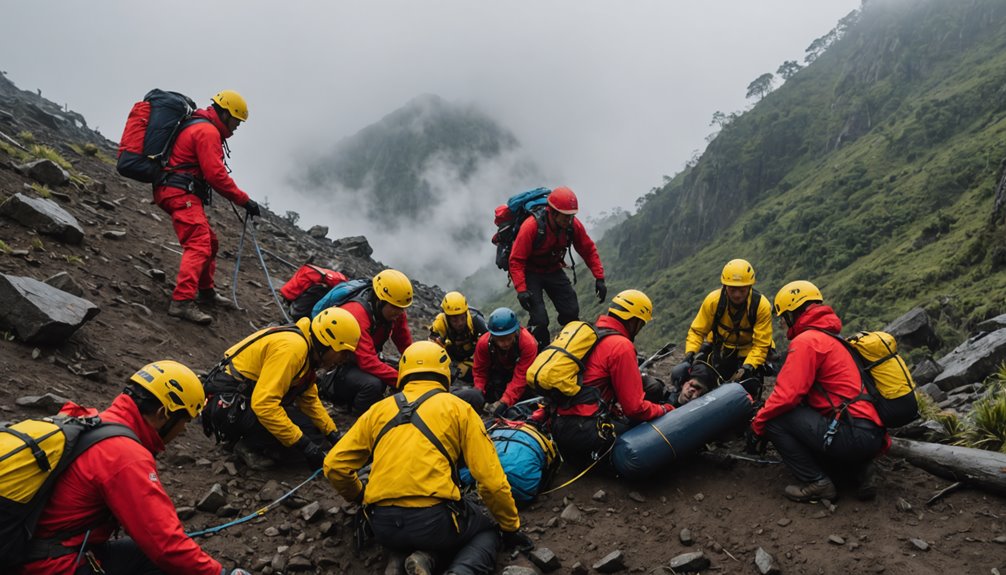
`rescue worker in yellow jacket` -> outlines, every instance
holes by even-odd
[[[742,382],[749,393],[757,398],[761,395],[762,377],[770,372],[765,363],[774,347],[772,336],[772,309],[769,300],[753,288],[757,278],[753,266],[744,259],[733,259],[725,265],[721,274],[721,287],[706,296],[690,327],[686,338],[685,361],[672,371],[672,384],[682,385],[697,355],[705,355],[705,360],[718,376],[717,383],[727,381]]]
[[[436,316],[431,324],[429,339],[438,343],[446,349],[452,362],[452,379],[460,383],[465,383],[470,387],[473,383],[472,365],[477,342],[482,335],[488,331],[486,320],[480,311],[469,306],[464,295],[456,291],[446,293],[441,303],[442,312]]]
[[[449,393],[450,360],[446,351],[434,342],[420,341],[407,348],[400,359],[398,387],[402,391],[377,403],[361,416],[325,459],[324,474],[345,499],[362,503],[376,540],[397,555],[410,575],[430,575],[443,572],[463,575],[493,573],[501,529],[504,544],[530,548],[530,539],[519,530],[520,522],[509,484],[483,422],[467,402]],[[478,491],[493,520],[470,498],[462,498],[457,467],[463,460],[478,484]],[[356,472],[373,458],[368,482],[365,488]]]
[[[325,310],[313,318],[301,318],[294,326],[272,327],[257,331],[227,350],[222,361],[204,379],[208,400],[203,419],[206,435],[214,433],[218,440],[233,443],[236,452],[251,469],[267,469],[286,456],[286,448],[297,447],[313,470],[320,468],[324,460],[323,439],[333,444],[340,438],[337,427],[318,397],[316,370],[327,370],[351,360],[361,335],[359,324],[349,311],[334,307]]]

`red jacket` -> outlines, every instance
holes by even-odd
[[[672,405],[652,403],[644,398],[642,379],[638,366],[636,350],[623,323],[616,318],[602,314],[594,324],[598,329],[612,329],[618,332],[602,339],[596,346],[587,360],[583,373],[583,385],[598,387],[603,400],[610,405],[616,402],[620,405],[622,414],[635,421],[650,421],[674,409]],[[595,403],[575,405],[569,408],[561,408],[556,411],[560,415],[591,416],[598,412],[599,406]]]
[[[398,374],[397,370],[380,360],[378,354],[390,337],[400,353],[413,343],[412,337],[407,321],[407,314],[403,313],[392,322],[376,321],[373,315],[360,302],[350,301],[340,307],[350,312],[356,319],[360,326],[361,336],[355,352],[357,365],[360,369],[377,377],[388,386],[394,388],[397,384]]]
[[[230,176],[224,163],[223,140],[231,136],[231,132],[211,107],[195,111],[192,117],[206,119],[210,122],[199,122],[188,126],[180,132],[176,140],[167,166],[175,166],[183,164],[198,164],[198,167],[178,170],[179,173],[188,173],[204,179],[218,193],[239,206],[244,206],[249,200],[248,195],[238,187]],[[188,193],[180,188],[161,186],[154,189],[154,202],[160,204],[163,200]]]
[[[761,436],[768,421],[789,411],[803,403],[829,417],[832,412],[832,404],[837,406],[845,399],[857,396],[861,391],[861,381],[858,369],[850,353],[841,343],[829,335],[816,330],[821,329],[836,333],[841,332],[842,322],[830,306],[814,305],[806,310],[789,330],[786,337],[791,340],[785,362],[777,377],[774,389],[752,422],[752,431]],[[852,403],[847,410],[852,417],[867,419],[882,427],[881,421],[872,403],[864,400]],[[813,385],[816,381],[828,393],[828,398]],[[885,450],[891,440],[885,438]]]
[[[564,259],[566,247],[569,242],[566,229],[556,229],[548,222],[546,213],[545,234],[540,246],[534,247],[534,240],[538,232],[538,224],[536,218],[528,217],[522,224],[514,240],[509,261],[509,272],[515,288],[517,292],[527,291],[526,273],[550,273],[565,267]],[[572,225],[573,234],[572,245],[591,271],[596,279],[604,279],[604,270],[594,242],[587,234],[583,224],[574,217]]]
[[[514,405],[523,395],[527,384],[526,379],[526,373],[537,355],[538,342],[525,327],[520,327],[514,346],[507,352],[490,353],[491,333],[484,333],[479,339],[476,345],[473,363],[473,371],[474,387],[485,393],[489,380],[489,371],[512,371],[512,379],[507,385],[501,401],[509,406]]]
[[[158,477],[154,454],[163,451],[164,445],[156,430],[147,423],[130,397],[120,394],[108,409],[100,414],[102,421],[122,423],[134,431],[141,443],[127,437],[113,437],[103,440],[87,450],[71,464],[59,478],[38,522],[35,535],[43,538],[89,525],[94,525],[88,539],[88,545],[105,543],[119,524],[145,555],[166,573],[181,575],[219,575],[223,567],[185,534],[175,508]],[[61,575],[70,573],[84,533],[64,540],[70,554],[25,564],[18,572],[22,575]],[[95,410],[87,410],[69,402],[61,412],[74,416],[93,415]]]

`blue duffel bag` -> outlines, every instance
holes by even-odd
[[[503,469],[507,477],[515,503],[522,504],[531,502],[549,482],[557,469],[559,462],[557,451],[551,438],[543,434],[532,425],[519,422],[500,420],[488,433],[493,441]],[[474,484],[474,480],[467,468],[462,468],[459,473],[463,486],[470,486]]]
[[[739,383],[728,383],[654,420],[641,423],[617,437],[611,453],[612,464],[619,474],[628,478],[639,478],[697,451],[706,443],[726,431],[744,423],[752,417],[753,402],[751,397]]]

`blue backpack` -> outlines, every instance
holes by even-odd
[[[538,223],[538,231],[534,241],[535,246],[540,245],[545,235],[545,208],[551,189],[540,187],[511,196],[506,203],[497,207],[495,213],[495,222],[499,229],[491,240],[497,249],[495,263],[501,270],[509,271],[509,260],[514,239],[523,222],[530,216],[534,216]]]
[[[312,319],[324,310],[333,307],[342,305],[357,296],[366,289],[371,287],[373,281],[369,279],[355,279],[340,283],[331,288],[313,307],[311,315]]]
[[[515,422],[500,421],[495,428],[491,429],[489,435],[493,442],[516,503],[525,504],[533,501],[539,492],[548,485],[558,468],[560,461],[554,442],[531,425]],[[467,467],[460,470],[461,485],[470,486],[475,483]]]

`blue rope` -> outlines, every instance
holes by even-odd
[[[321,467],[315,471],[305,480],[277,499],[267,505],[248,515],[221,525],[186,534],[192,538],[200,537],[217,533],[223,530],[252,520],[263,515],[291,496],[302,487],[317,477],[322,471]]]

